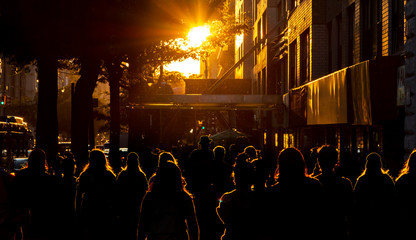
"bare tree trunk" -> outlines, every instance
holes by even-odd
[[[57,61],[56,56],[45,54],[38,58],[38,74],[39,78],[38,91],[39,95],[38,100],[36,134],[36,147],[43,149],[46,152],[48,164],[53,167],[55,166],[58,142],[58,131],[57,108],[57,93],[58,89],[57,80],[58,76],[57,71]]]
[[[144,110],[129,108],[127,117],[128,119],[128,146],[129,152],[135,152],[139,154],[141,153],[144,146],[142,136],[144,133],[144,127],[149,123],[145,121],[145,115]],[[138,103],[139,97],[145,94],[147,85],[144,80],[140,77],[141,71],[143,65],[137,57],[133,55],[129,57],[130,61],[129,72],[128,71],[129,77],[128,101],[129,105],[133,105]]]
[[[95,58],[83,57],[81,60],[81,72],[80,70],[81,77],[77,82],[73,96],[71,109],[72,113],[71,126],[71,148],[77,162],[77,170],[81,171],[84,164],[86,164],[88,160],[88,127],[89,123],[88,118],[92,99],[92,95],[94,91],[98,77],[100,64],[99,60]]]
[[[110,157],[110,162],[115,172],[119,171],[121,167],[121,162],[119,149],[120,147],[120,82],[122,75],[122,70],[120,66],[121,62],[119,59],[115,58],[110,61],[106,63],[107,69],[109,75],[110,93]]]

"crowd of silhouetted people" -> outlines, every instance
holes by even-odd
[[[326,145],[317,148],[315,168],[308,171],[303,154],[297,148],[288,148],[281,150],[276,159],[268,160],[255,147],[248,145],[215,146],[211,151],[211,141],[208,136],[201,136],[198,147],[184,156],[175,151],[170,152],[157,149],[147,154],[130,152],[121,171],[115,173],[103,151],[96,149],[90,151],[88,163],[77,173],[74,156],[69,153],[58,158],[60,170],[49,169],[44,151],[36,148],[30,153],[26,167],[14,173],[0,170],[0,240],[94,239],[151,240],[178,240],[305,239],[336,239],[343,240],[416,238],[416,150],[410,154],[398,177],[394,179],[383,167],[381,155],[374,152],[367,155],[363,172],[355,179],[348,179],[335,170],[339,165],[339,152],[334,146]]]

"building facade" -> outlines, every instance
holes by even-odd
[[[404,130],[404,109],[402,85],[404,60],[403,53],[405,40],[404,29],[404,1],[370,0],[291,0],[287,2],[288,40],[288,76],[283,95],[286,110],[283,137],[285,146],[294,146],[304,150],[325,144],[336,145],[341,152],[342,160],[353,159],[354,170],[363,166],[366,154],[373,151],[381,153],[384,159],[385,166],[395,171],[401,167],[404,153],[403,148]]]
[[[335,145],[340,150],[341,160],[347,162],[346,170],[362,168],[366,153],[376,151],[382,154],[385,166],[395,173],[402,165],[406,153],[404,148],[413,149],[414,129],[412,124],[406,120],[407,127],[405,132],[405,110],[412,113],[411,106],[405,106],[409,100],[410,78],[407,68],[411,65],[405,57],[409,51],[405,49],[405,43],[410,49],[409,37],[413,36],[410,28],[405,26],[413,16],[410,9],[413,5],[402,0],[251,0],[253,27],[252,37],[255,48],[252,66],[242,64],[242,69],[236,70],[236,76],[240,76],[249,68],[252,72],[252,94],[268,95],[272,94],[281,95],[283,105],[270,112],[260,112],[258,116],[269,143],[265,146],[280,149],[291,146],[296,147],[308,153],[310,149],[326,144]],[[236,63],[240,54],[239,44],[246,39],[240,36],[241,42],[236,42]],[[241,1],[236,1],[236,16],[240,11]],[[408,12],[405,19],[405,4]],[[244,1],[244,6],[250,5]],[[358,173],[348,172],[353,175]]]
[[[0,59],[0,69],[1,77],[0,88],[3,95],[7,95],[12,102],[20,104],[27,102],[32,102],[36,100],[35,98],[37,93],[38,88],[38,84],[37,69],[34,65],[27,65],[19,69],[12,65],[8,64],[4,59]]]

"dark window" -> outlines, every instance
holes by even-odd
[[[296,40],[292,42],[289,47],[289,88],[293,88],[297,86],[297,63],[297,47]]]
[[[361,60],[368,60],[372,58],[373,49],[372,46],[373,39],[372,26],[373,11],[371,7],[370,0],[364,0],[360,2],[360,11],[361,9],[360,16],[362,24],[361,50]]]
[[[328,71],[329,73],[332,72],[332,21],[327,24],[327,30],[328,36],[327,34],[328,42]]]
[[[309,81],[310,77],[310,40],[309,29],[308,29],[303,33],[301,34],[300,39],[300,76],[301,84],[302,84]]]
[[[350,5],[347,10],[348,18],[348,34],[347,38],[348,38],[347,48],[348,60],[348,64],[349,66],[353,64],[353,55],[354,37],[354,33],[355,13],[355,4]]]
[[[282,59],[281,64],[281,72],[280,77],[281,75],[281,81],[284,83],[280,85],[282,85],[283,89],[279,90],[281,91],[277,93],[279,94],[281,94],[285,93],[288,88],[288,75],[287,66],[288,68],[287,60],[287,56],[286,56]]]
[[[340,13],[336,18],[337,28],[337,70],[341,69],[342,67],[342,49],[341,38],[341,34],[342,28],[341,30],[342,24],[342,17]]]
[[[258,64],[257,63],[257,55],[258,51],[256,47],[254,50],[254,65]],[[258,42],[258,37],[256,37],[254,41],[254,45],[256,45]]]
[[[262,22],[261,26],[262,28],[261,33],[261,37],[263,40],[266,36],[267,32],[267,18],[266,11],[265,11],[262,16]],[[266,46],[264,45],[266,44],[262,44],[262,47]]]
[[[256,92],[257,94],[261,94],[261,83],[262,75],[261,77],[261,72],[260,70],[257,74],[257,81]]]
[[[267,75],[266,68],[263,68],[262,71],[262,90],[261,94],[262,94],[266,95],[267,93]]]
[[[382,3],[381,5],[382,0],[378,0],[374,2],[376,2],[376,6],[375,6],[377,14],[377,23],[376,21],[377,26],[376,39],[376,56],[381,56],[382,54]]]
[[[404,46],[404,1],[402,0],[392,0],[392,54],[396,53],[398,51],[402,50]]]
[[[289,12],[290,11],[294,8],[295,8],[295,0],[288,0],[287,3],[287,7]]]
[[[262,28],[261,23],[262,25],[262,21],[260,18],[257,24],[257,37],[259,42],[261,42],[263,37],[262,36]],[[258,49],[261,50],[261,46],[260,45]]]
[[[362,0],[360,3],[360,10],[361,8],[360,16],[362,24],[361,50],[361,60],[367,60],[375,58],[377,56],[381,55],[381,51],[382,45],[381,46],[382,38],[381,34],[382,30],[381,0]]]

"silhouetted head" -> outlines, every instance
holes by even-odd
[[[38,148],[34,148],[29,155],[27,162],[27,169],[34,173],[45,173],[48,168],[46,161],[46,156],[45,152],[42,149]]]
[[[234,168],[234,180],[237,189],[250,189],[254,182],[255,171],[254,167],[251,163],[247,162],[248,156],[244,153],[240,153],[238,157],[237,158],[236,164]]]
[[[88,165],[84,168],[84,172],[87,168],[88,169],[94,172],[99,172],[107,170],[113,173],[111,166],[109,164],[104,152],[102,150],[98,149],[94,149],[90,151],[89,156],[89,161]]]
[[[177,192],[184,191],[185,183],[180,169],[175,162],[167,161],[158,168],[154,177],[154,180],[149,191],[154,192]]]
[[[62,167],[64,176],[73,176],[73,175],[75,171],[75,161],[72,154],[70,155],[64,155],[66,156],[62,158]]]
[[[305,162],[302,153],[298,149],[294,148],[286,148],[279,153],[276,172],[275,175],[279,180],[279,182],[283,180],[283,181],[288,180],[301,180],[307,175],[307,170]]]
[[[323,172],[324,171],[332,171],[338,162],[338,152],[336,148],[332,146],[328,145],[323,145],[325,146],[320,147],[317,154],[318,160],[319,165]]]
[[[139,158],[138,154],[134,152],[130,152],[127,156],[127,169],[131,169],[134,170],[139,168]]]
[[[382,173],[382,164],[381,157],[378,153],[374,152],[371,153],[366,156],[366,162],[365,169],[366,173],[371,174],[375,174]]]
[[[223,146],[219,145],[217,146],[213,149],[215,159],[222,159],[220,160],[224,159],[226,152],[225,148]]]
[[[252,160],[257,158],[257,152],[255,147],[253,146],[248,146],[244,149],[244,153],[248,154],[249,158]]]
[[[201,136],[198,144],[203,148],[207,148],[209,147],[212,140],[206,135],[202,135],[204,136]]]
[[[171,154],[173,153],[167,152],[163,152],[159,154],[158,165],[159,167],[166,163],[170,161],[170,162],[174,162],[176,164],[177,162],[173,155]]]

